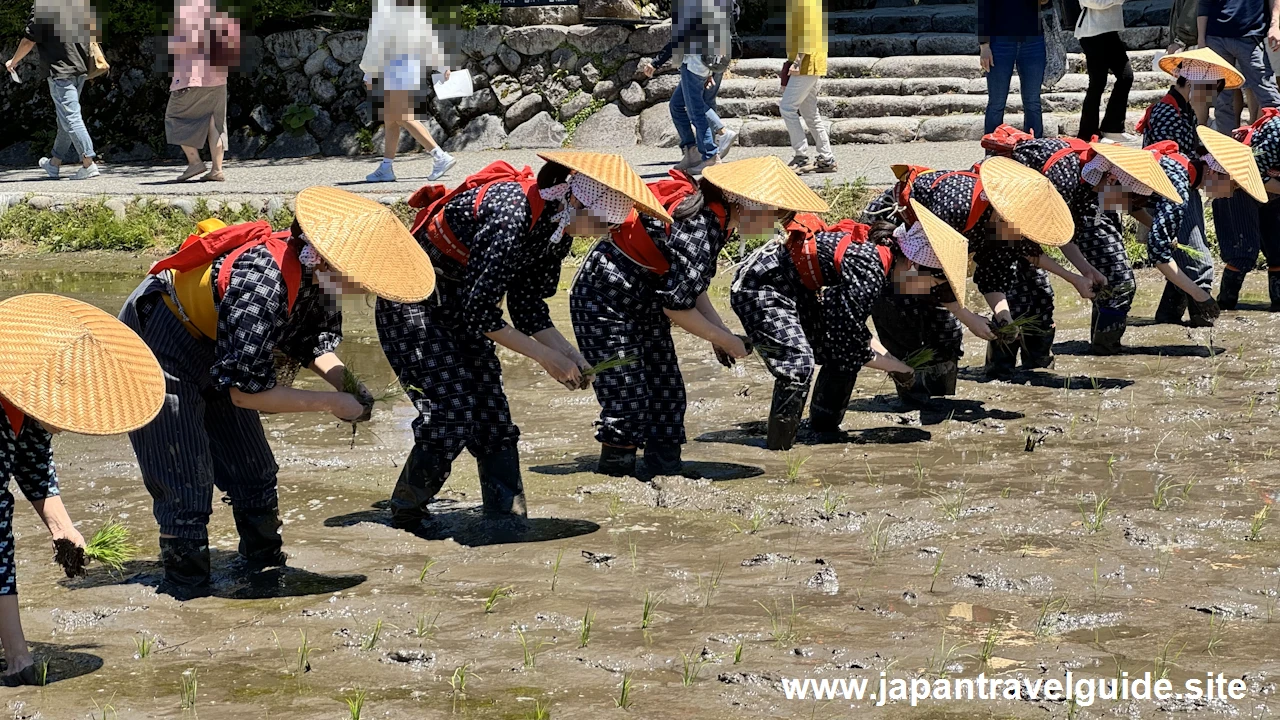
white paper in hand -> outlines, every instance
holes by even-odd
[[[9,72],[11,78],[14,83],[21,84],[21,80],[15,71],[11,70]]]
[[[472,78],[469,70],[461,69],[451,71],[449,77],[446,81],[442,73],[435,73],[431,76],[436,97],[443,100],[461,98],[470,96],[473,92]]]

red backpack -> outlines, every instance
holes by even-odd
[[[1015,146],[1021,142],[1035,139],[1033,134],[1021,131],[1008,124],[1002,124],[992,132],[983,136],[980,143],[983,148],[999,156],[1009,157],[1012,153]]]
[[[212,19],[210,51],[210,63],[216,67],[229,68],[239,67],[241,60],[241,27],[239,21],[224,13],[216,13]]]
[[[661,276],[670,270],[670,263],[654,243],[634,208],[626,220],[611,232],[612,240],[625,255],[643,267]],[[681,171],[672,169],[669,173],[670,178],[646,184],[670,215],[688,197],[699,190],[692,177]],[[717,216],[722,230],[727,229],[728,210],[721,203],[710,203],[706,206]]]
[[[469,249],[459,241],[446,221],[444,214],[444,206],[456,197],[474,188],[480,188],[473,205],[473,215],[477,216],[482,202],[489,188],[497,182],[517,182],[523,188],[532,211],[529,230],[536,224],[545,206],[545,202],[539,192],[536,177],[528,165],[519,171],[505,161],[495,161],[467,178],[451,191],[441,184],[425,185],[413,194],[407,202],[411,207],[420,208],[411,231],[415,238],[424,228],[428,240],[445,255],[465,266],[469,257]]]
[[[1232,133],[1232,137],[1247,146],[1251,146],[1253,137],[1260,128],[1276,117],[1280,117],[1280,109],[1272,108],[1264,108],[1261,112],[1260,117],[1250,125],[1244,126],[1239,128]]]
[[[1166,140],[1145,147],[1144,149],[1152,153],[1158,161],[1161,157],[1167,157],[1178,163],[1188,173],[1190,186],[1193,188],[1197,187],[1199,176],[1198,168],[1189,157],[1181,153],[1176,141]]]
[[[1177,101],[1171,95],[1167,94],[1159,101],[1149,106],[1142,117],[1135,126],[1135,130],[1139,133],[1144,133],[1150,121],[1150,115],[1157,104],[1163,104],[1171,106],[1180,111]]]
[[[805,287],[815,292],[825,285],[817,252],[816,234],[820,232],[838,232],[844,235],[837,244],[834,256],[834,264],[837,274],[841,273],[843,258],[852,242],[865,243],[868,239],[870,226],[846,218],[833,225],[826,225],[818,216],[811,214],[798,214],[784,228],[787,233],[786,247]],[[887,275],[892,263],[891,249],[884,246],[877,246],[877,252]]]

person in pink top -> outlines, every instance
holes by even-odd
[[[215,33],[219,28],[219,19],[212,0],[175,0],[173,31],[169,41],[169,50],[174,59],[173,77],[165,120],[166,142],[181,146],[188,162],[187,169],[175,180],[181,183],[204,173],[203,181],[224,181],[223,156],[227,143],[226,119],[227,109],[227,81],[228,69],[214,64]],[[213,169],[208,169],[200,156],[200,149],[208,143]]]

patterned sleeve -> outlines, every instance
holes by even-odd
[[[1273,120],[1264,124],[1254,135],[1251,142],[1251,147],[1257,164],[1264,177],[1276,177],[1280,172],[1280,121]]]
[[[1158,195],[1153,195],[1151,214],[1152,218],[1152,225],[1147,241],[1148,256],[1153,263],[1166,263],[1171,261],[1180,239],[1180,233],[1187,210],[1185,201],[1189,198],[1191,190],[1187,173],[1173,160],[1162,158],[1160,163],[1184,202],[1179,204]]]
[[[279,349],[307,368],[321,355],[334,352],[342,340],[342,315],[340,299],[330,295],[308,278],[304,278],[304,283],[295,302],[293,310],[278,342]]]
[[[461,310],[462,325],[466,332],[477,336],[503,329],[507,324],[503,317],[501,304],[508,290],[509,282],[516,273],[516,254],[522,234],[528,230],[531,212],[529,205],[517,183],[500,183],[489,188],[481,205],[475,238],[488,241],[477,251],[474,247],[468,259],[463,285],[466,289]],[[517,298],[517,305],[525,298]],[[556,271],[558,283],[558,265]]]
[[[209,368],[214,387],[219,390],[228,390],[233,387],[250,394],[268,390],[275,386],[275,366],[273,351],[288,322],[287,303],[287,289],[281,272],[264,246],[249,250],[235,260],[229,284],[219,304],[217,339],[214,364]]]
[[[723,244],[715,242],[722,233],[711,211],[705,209],[688,218],[671,224],[666,244],[667,256],[671,265],[670,270],[663,276],[657,294],[664,308],[678,311],[692,309],[700,295],[707,290],[716,269],[715,247]],[[645,228],[652,233],[655,224],[645,220]]]
[[[1167,140],[1175,141],[1182,153],[1195,156],[1199,143],[1193,126],[1189,126],[1179,109],[1163,102],[1157,102],[1152,108],[1143,137],[1143,145],[1147,146]]]
[[[12,467],[12,474],[22,492],[28,500],[33,502],[60,495],[60,491],[55,467],[52,456],[52,435],[33,419],[28,418],[17,438],[16,453]]]
[[[545,255],[519,272],[508,291],[507,304],[512,323],[519,331],[531,335],[554,326],[546,300],[555,295],[558,290],[563,258],[570,244],[566,241],[563,254],[554,248]]]
[[[1016,280],[1016,267],[1020,252],[1021,244],[999,241],[983,241],[978,244],[978,249],[973,258],[975,266],[973,280],[980,293],[1007,293]],[[971,247],[973,242],[971,237]]]

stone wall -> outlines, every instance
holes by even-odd
[[[476,92],[465,99],[441,101],[427,92],[419,105],[419,117],[447,150],[470,150],[561,146],[572,126],[606,145],[635,144],[640,112],[671,97],[679,76],[671,69],[648,80],[636,69],[640,58],[656,56],[670,37],[669,23],[631,28],[614,25],[483,26],[461,32],[456,62],[472,71]],[[235,158],[285,158],[318,155],[349,156],[381,152],[384,138],[358,64],[366,44],[364,31],[297,30],[246,40],[243,67],[229,82],[229,154]],[[112,73],[89,84],[82,104],[99,153],[109,162],[147,162],[158,156],[181,157],[178,148],[164,144],[163,121],[169,78],[163,39],[126,47],[107,47]],[[0,83],[0,116],[12,121],[13,133],[0,138],[0,164],[23,165],[48,152],[55,126],[51,102],[35,61],[21,65],[23,84]],[[403,130],[398,145],[405,152],[417,146]],[[629,126],[630,137],[613,138],[610,133]]]

